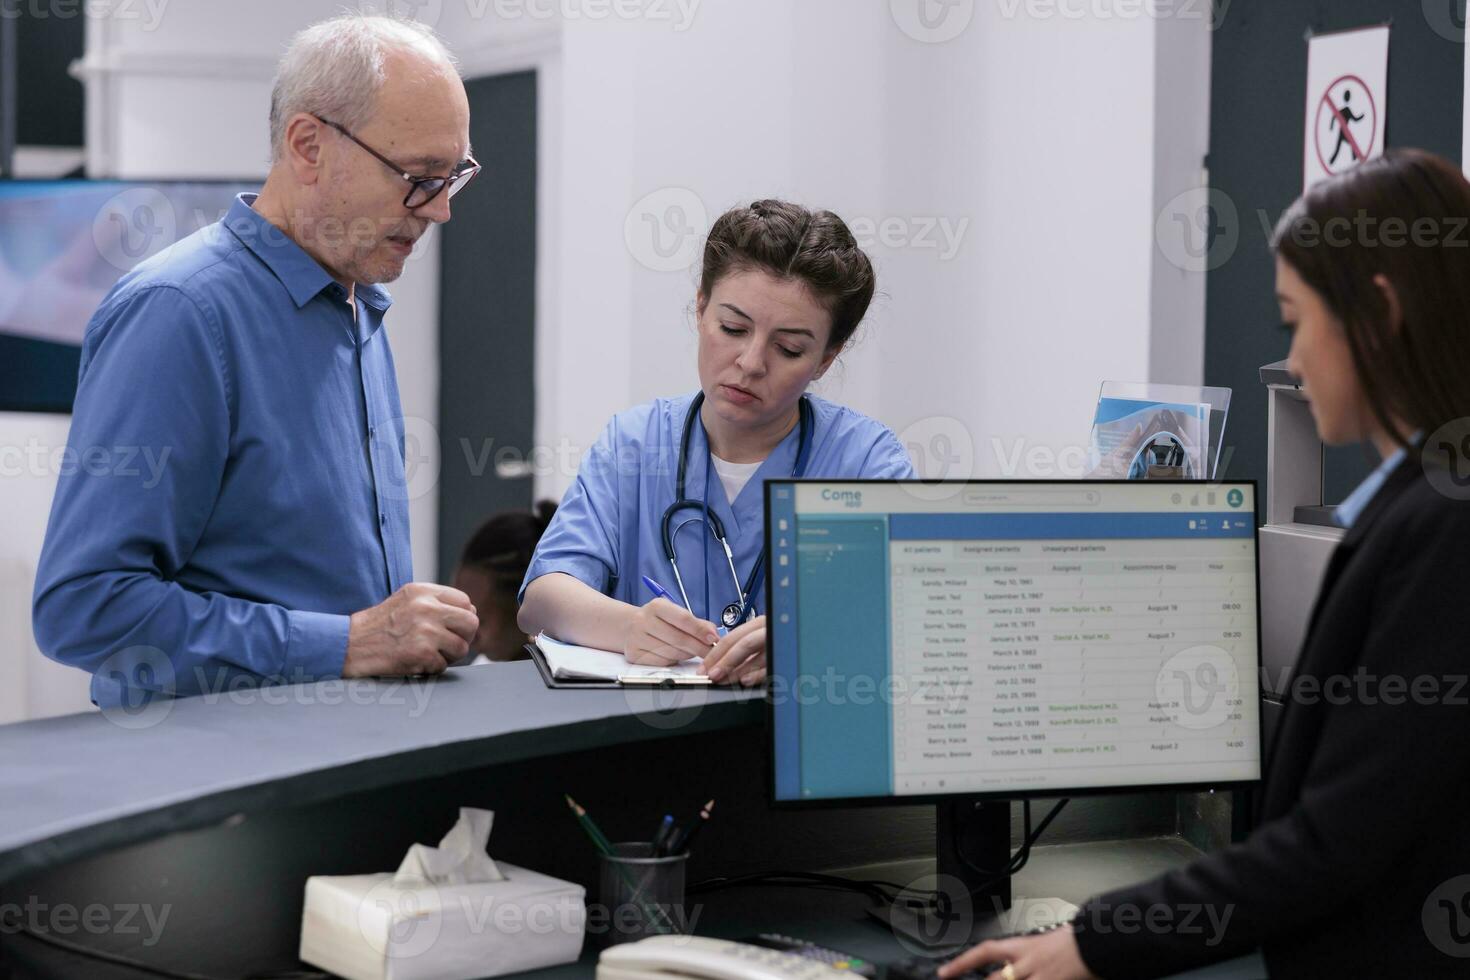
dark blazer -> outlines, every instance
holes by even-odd
[[[1438,491],[1412,456],[1392,471],[1332,555],[1314,608],[1260,789],[1257,829],[1245,840],[1153,880],[1096,897],[1082,908],[1074,925],[1084,962],[1104,979],[1157,977],[1262,948],[1272,980],[1306,977],[1470,977],[1470,883],[1470,508],[1470,503]]]

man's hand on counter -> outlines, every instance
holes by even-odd
[[[450,587],[428,583],[409,583],[378,605],[351,615],[347,650],[342,672],[344,677],[437,674],[465,657],[478,626],[477,611],[466,594]]]

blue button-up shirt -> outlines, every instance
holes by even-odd
[[[93,672],[92,697],[101,706],[136,703],[153,691],[197,694],[274,680],[297,681],[341,675],[350,614],[378,603],[412,579],[402,417],[392,355],[382,323],[392,298],[382,287],[357,285],[354,300],[301,247],[251,209],[255,195],[240,195],[224,218],[139,265],[112,289],[86,328],[72,422],[37,577],[32,620],[38,644],[50,658]]]
[[[1359,485],[1355,490],[1336,507],[1333,513],[1333,519],[1342,527],[1350,529],[1393,471],[1405,457],[1407,451],[1401,447],[1382,461]]]

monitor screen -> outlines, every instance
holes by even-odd
[[[75,395],[81,343],[88,320],[117,280],[141,261],[225,215],[236,193],[258,189],[250,184],[205,181],[145,183],[79,180],[41,181],[0,181],[0,411],[69,412]]]
[[[1022,796],[1169,786],[1218,786],[1259,779],[1261,761],[1255,484],[1127,481],[948,483],[807,480],[767,483],[768,629],[775,798],[778,803],[988,794]]]

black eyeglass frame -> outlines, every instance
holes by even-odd
[[[403,207],[411,209],[423,208],[448,188],[450,200],[472,181],[482,167],[471,155],[449,175],[444,177],[415,177],[404,168],[394,162],[361,140],[345,127],[331,120],[312,114],[318,121],[336,130],[360,147],[395,173],[398,177],[411,185],[403,200]],[[410,203],[416,193],[422,192],[428,195],[417,203]],[[431,190],[426,190],[427,186],[438,184]]]

